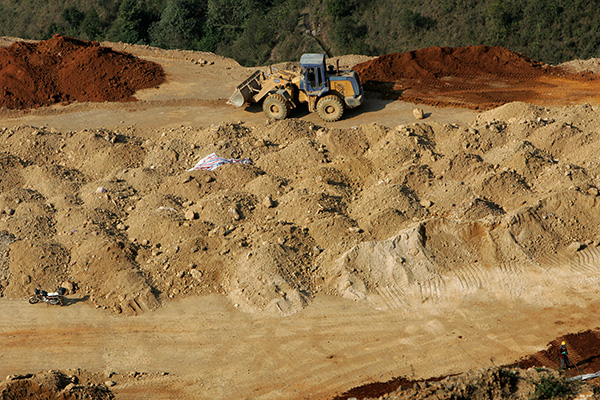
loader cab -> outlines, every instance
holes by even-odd
[[[329,86],[325,74],[325,54],[306,53],[301,56],[300,63],[303,77],[300,83],[300,89],[310,96],[320,96],[329,90]]]

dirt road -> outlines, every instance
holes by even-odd
[[[118,384],[113,388],[120,399],[210,399],[324,399],[362,383],[386,380],[399,375],[418,378],[450,374],[484,366],[507,363],[544,348],[551,339],[572,329],[582,329],[597,324],[598,302],[582,308],[539,309],[516,303],[459,304],[456,309],[433,309],[424,315],[409,315],[396,311],[379,311],[342,299],[323,296],[302,312],[286,318],[265,318],[238,312],[221,296],[207,296],[174,302],[155,312],[131,318],[114,315],[81,302],[60,308],[44,304],[30,305],[24,300],[0,300],[0,312],[3,316],[0,326],[0,376],[31,371],[77,368],[116,374],[110,378]],[[149,373],[135,378],[131,376],[133,371]]]

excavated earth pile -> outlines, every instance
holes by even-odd
[[[321,128],[307,122],[288,120],[254,126],[235,124],[142,133],[134,129],[67,132],[25,126],[0,130],[0,144],[2,172],[0,201],[3,256],[0,293],[13,298],[32,291],[36,284],[55,286],[63,284],[90,294],[92,302],[119,312],[133,313],[157,307],[161,300],[194,294],[223,293],[244,311],[287,315],[303,309],[317,293],[329,293],[370,304],[373,308],[411,311],[456,301],[474,295],[551,306],[578,302],[576,293],[595,292],[600,226],[598,192],[600,165],[592,160],[598,149],[597,131],[582,128],[600,126],[595,109],[589,105],[553,110],[516,102],[482,114],[468,127],[440,123],[403,125],[393,129],[373,124],[350,129]],[[227,158],[249,158],[253,164],[228,164],[211,171],[188,171],[199,159],[213,152]],[[546,286],[556,286],[553,296],[543,296]],[[565,266],[566,257],[575,258],[574,265]]]
[[[21,400],[25,399],[32,400],[110,400],[115,398],[114,394],[108,388],[100,378],[100,374],[95,374],[80,370],[68,371],[64,372],[60,371],[51,370],[35,374],[11,375],[7,377],[5,381],[0,382],[0,400]]]
[[[574,69],[552,66],[534,61],[521,54],[503,48],[480,45],[456,48],[444,47],[433,47],[406,52],[389,54],[358,64],[354,68],[359,74],[366,89],[382,93],[384,98],[440,106],[464,107],[481,110],[488,110],[513,101],[522,101],[541,105],[577,103],[583,98],[591,100],[599,100],[600,81],[595,74],[570,72]]]
[[[140,89],[156,87],[165,81],[165,73],[160,65],[137,58],[129,54],[114,51],[95,42],[88,42],[56,35],[51,39],[35,43],[17,42],[6,48],[0,49],[0,106],[12,109],[28,109],[60,103],[64,104],[74,102],[132,101],[134,93]]]

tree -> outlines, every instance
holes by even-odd
[[[335,17],[343,17],[351,14],[351,13],[354,8],[354,2],[347,0],[327,0],[325,4],[326,11],[330,16]]]
[[[402,13],[399,20],[400,25],[402,29],[406,32],[415,33],[422,29],[429,29],[435,25],[435,20],[422,15],[418,11],[414,11],[410,9],[405,9]]]
[[[116,20],[112,25],[108,34],[108,39],[114,41],[120,41],[133,44],[147,44],[149,41],[149,35],[148,31],[150,26],[153,21],[153,15],[144,8],[143,2],[136,0],[124,0],[120,5]]]
[[[244,30],[232,44],[228,47],[226,55],[235,59],[242,65],[260,65],[267,62],[274,45],[277,36],[276,27],[261,15],[256,14],[248,18],[244,25]]]
[[[65,9],[62,14],[62,19],[66,22],[67,26],[67,30],[70,35],[76,35],[83,20],[84,20],[85,14],[78,9],[74,6],[70,6]]]
[[[152,45],[167,48],[176,48],[193,49],[195,45],[202,37],[203,28],[206,16],[207,0],[167,0],[167,3],[161,15],[161,19],[157,23],[153,24],[150,30],[150,38]]]
[[[488,35],[488,40],[493,44],[506,46],[514,26],[514,24],[518,21],[521,10],[518,5],[503,1],[497,1],[489,6],[488,11],[488,24],[489,28]]]
[[[263,15],[265,4],[258,0],[208,0],[207,9],[207,15],[205,29],[205,36],[203,39],[203,50],[214,51],[220,44],[226,46],[235,40],[244,30],[245,25],[252,15],[256,14]]]
[[[101,21],[99,15],[93,7],[86,13],[81,25],[82,32],[86,35],[89,40],[98,40],[102,33],[103,29]]]

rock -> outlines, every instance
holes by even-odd
[[[578,242],[572,242],[567,248],[568,251],[571,252],[576,252],[581,250],[585,247],[580,243]]]
[[[594,196],[598,196],[599,192],[599,190],[598,189],[594,187],[590,187],[588,190],[588,194]]]
[[[75,286],[73,282],[66,280],[68,281],[64,281],[61,285],[61,287],[65,288],[67,290],[67,294],[73,294],[75,290]]]
[[[237,204],[236,207],[230,207],[228,211],[232,216],[235,221],[237,221],[241,219],[241,217],[237,209]]]
[[[273,200],[270,195],[267,195],[263,200],[263,205],[268,208],[272,208],[276,205],[275,204]]]
[[[429,200],[422,200],[420,203],[421,206],[427,208],[431,207],[433,204],[433,202]]]
[[[202,279],[203,275],[202,271],[200,271],[196,269],[191,269],[190,271],[190,275],[195,279],[199,281]]]
[[[22,374],[8,375],[6,378],[6,380],[15,380],[28,379],[33,377],[33,374],[29,373],[27,374]]]
[[[127,229],[127,226],[123,223],[118,223],[116,227],[118,230],[122,231]]]
[[[424,119],[424,114],[423,110],[419,108],[415,108],[413,111],[413,114],[415,118],[419,120]]]
[[[198,218],[198,213],[192,210],[187,210],[184,216],[186,220],[194,220]]]
[[[110,387],[112,387],[116,385],[116,382],[112,381],[113,380],[109,380],[104,382],[105,386]]]

